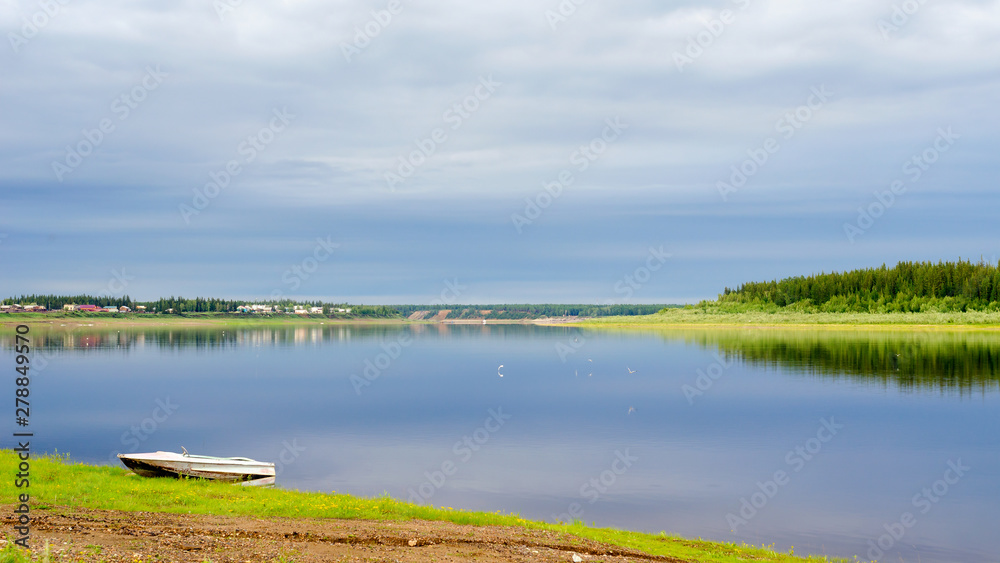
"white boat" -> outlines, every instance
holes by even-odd
[[[168,452],[160,451],[149,453],[117,454],[123,464],[138,475],[148,477],[189,477],[228,481],[245,481],[269,478],[273,484],[275,473],[275,463],[257,461],[242,457],[220,457],[191,455],[182,447],[183,453]]]

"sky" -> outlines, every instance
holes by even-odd
[[[165,3],[129,0],[0,0],[0,293],[127,295],[139,300],[174,295],[244,299],[295,298],[371,304],[566,303],[681,303],[709,299],[744,282],[921,260],[1000,260],[996,214],[1000,116],[1000,1],[890,0],[721,0],[706,2],[563,0],[480,2],[202,0]]]

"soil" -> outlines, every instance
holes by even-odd
[[[326,561],[361,562],[572,562],[575,556],[587,563],[607,562],[682,561],[677,559],[655,556],[566,534],[509,527],[459,525],[446,522],[263,518],[111,511],[64,507],[48,510],[33,510],[30,543],[40,561],[47,543],[52,561],[116,562],[159,561],[205,562],[290,561],[302,563]],[[13,505],[0,506],[4,516],[3,533],[9,540],[13,538]]]

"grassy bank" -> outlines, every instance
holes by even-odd
[[[575,320],[571,318],[522,320],[490,320],[489,324],[552,324],[597,327],[713,327],[755,326],[759,327],[782,326],[787,327],[893,329],[927,328],[1000,330],[1000,312],[980,312],[842,313],[803,311],[776,307],[764,310],[733,311],[729,308],[696,306],[683,308],[671,308],[655,314],[647,315],[599,317]],[[331,318],[320,315],[278,315],[266,316],[206,313],[171,315],[54,312],[50,313],[32,313],[0,314],[0,325],[11,327],[18,324],[59,328],[87,326],[106,328],[119,326],[138,327],[216,327],[225,328],[336,324],[400,325],[407,324],[433,324],[441,321],[376,318]]]
[[[56,456],[44,456],[31,458],[31,509],[35,515],[45,511],[59,511],[61,507],[80,507],[93,509],[244,516],[266,518],[301,518],[440,521],[481,526],[510,526],[536,530],[549,530],[643,551],[650,554],[676,557],[691,561],[734,563],[747,560],[788,563],[807,561],[829,561],[825,558],[808,559],[750,546],[719,543],[603,528],[588,527],[581,523],[562,525],[527,520],[513,514],[471,512],[409,504],[386,497],[362,498],[336,493],[317,493],[235,486],[215,482],[167,479],[148,479],[137,477],[124,469],[71,463],[68,459]],[[0,498],[13,501],[22,490],[15,489],[13,475],[17,473],[17,458],[11,450],[1,450],[0,455],[0,474],[12,477],[0,479]]]
[[[1000,329],[1000,312],[972,312],[856,313],[805,312],[775,308],[771,310],[749,311],[731,311],[710,307],[690,307],[670,309],[651,315],[627,317],[610,317],[580,321],[575,325],[598,327],[639,327],[748,326],[768,327],[773,326],[826,328],[899,329],[919,328],[924,329],[960,329],[995,330]]]

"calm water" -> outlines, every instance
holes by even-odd
[[[278,462],[279,485],[290,488],[409,498],[438,506],[517,513],[535,520],[578,519],[599,525],[794,548],[797,552],[927,562],[1000,560],[1000,384],[1000,335],[969,333],[890,335],[772,331],[596,332],[568,328],[507,325],[390,327],[328,325],[297,328],[229,330],[134,330],[96,332],[90,326],[31,333],[38,346],[31,397],[36,450],[69,452],[80,461],[114,463],[117,452],[169,450],[215,455],[239,455]],[[11,330],[6,330],[2,363],[11,366]]]

